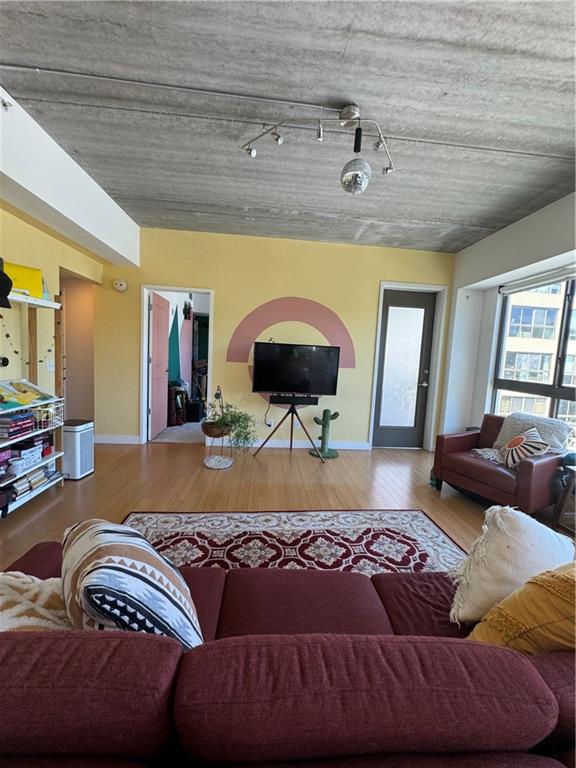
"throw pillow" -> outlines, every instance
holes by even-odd
[[[549,444],[543,441],[536,428],[531,428],[522,434],[511,439],[501,450],[502,457],[506,466],[512,468],[516,466],[524,459],[545,453],[550,448]]]
[[[468,558],[459,563],[450,573],[457,587],[449,617],[454,623],[480,621],[491,608],[521,586],[529,579],[541,572],[554,569],[574,559],[574,543],[567,537],[552,530],[524,513],[509,507],[494,506],[487,510],[481,534],[472,545]]]
[[[187,649],[201,644],[203,640],[195,606],[186,583],[178,570],[165,558],[158,553],[140,533],[126,526],[112,524],[104,520],[92,519],[77,524],[65,532],[63,542],[63,563],[62,568],[64,599],[69,618],[76,629],[118,629],[162,635],[176,639]]]
[[[36,577],[19,572],[18,571],[0,573],[0,631],[29,631],[73,629],[72,625],[67,616],[62,591],[62,581],[59,577],[42,580]]]
[[[514,437],[523,433],[528,429],[536,427],[542,440],[549,444],[552,452],[561,453],[565,451],[572,429],[568,424],[557,419],[536,416],[529,414],[515,412],[506,417],[493,447],[501,449]]]
[[[576,623],[575,618],[575,588],[576,568],[573,561],[551,571],[547,571],[532,578],[523,586],[514,592],[490,610],[469,636],[469,639],[507,647],[529,654],[562,650],[573,650],[575,646]]]

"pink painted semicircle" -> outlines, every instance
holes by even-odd
[[[355,351],[351,336],[344,324],[335,312],[319,302],[297,297],[282,297],[262,304],[243,318],[232,335],[228,346],[226,358],[226,362],[248,362],[252,345],[262,331],[271,326],[282,322],[295,321],[306,323],[321,332],[330,345],[340,347],[340,368],[355,368]]]

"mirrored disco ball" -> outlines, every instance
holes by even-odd
[[[341,175],[341,185],[345,191],[355,195],[363,192],[368,185],[372,174],[371,166],[367,161],[359,158],[355,158],[347,163],[342,170]]]

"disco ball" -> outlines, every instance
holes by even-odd
[[[341,174],[341,185],[345,191],[355,195],[362,193],[368,185],[372,174],[372,170],[370,164],[365,160],[359,158],[355,158],[347,163],[343,168]]]

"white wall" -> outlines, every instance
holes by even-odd
[[[575,195],[571,194],[473,245],[457,254],[454,279],[455,287],[451,315],[451,337],[449,345],[441,431],[450,432],[459,431],[469,426],[478,426],[490,405],[501,301],[497,290],[500,285],[576,262],[574,213]]]
[[[117,204],[49,135],[4,89],[0,88],[0,96],[10,107],[0,107],[0,196],[11,204],[107,260],[122,264],[139,265],[139,227]]]
[[[565,265],[574,260],[575,238],[575,216],[576,194],[571,194],[493,234],[457,254],[454,277],[456,288],[467,286],[490,287]]]

